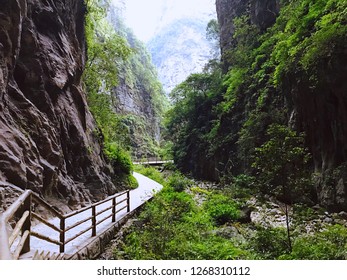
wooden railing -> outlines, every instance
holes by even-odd
[[[66,245],[88,231],[91,231],[91,237],[96,236],[97,232],[97,226],[108,219],[112,219],[112,223],[116,222],[116,214],[124,210],[130,213],[130,194],[128,190],[111,196],[104,200],[70,213],[64,215],[55,209],[32,191],[26,190],[4,213],[0,213],[0,259],[18,259],[20,255],[30,251],[30,235],[50,243],[58,245],[60,253],[64,253]],[[51,228],[55,232],[59,234],[59,240],[34,231],[32,225],[33,218]],[[42,206],[52,214],[59,220],[59,226],[55,225],[38,214],[34,212],[35,204]],[[87,217],[77,221],[74,224],[67,226],[66,220],[75,216],[91,209],[91,213],[87,213]],[[91,220],[90,226],[66,239],[66,233]],[[97,211],[97,207],[109,202],[112,201],[112,205]],[[7,234],[10,223],[13,228],[11,235]],[[101,218],[101,214],[106,213],[107,211],[111,212]],[[16,248],[10,250],[15,243]]]

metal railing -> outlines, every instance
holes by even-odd
[[[130,213],[130,194],[129,190],[113,195],[102,201],[98,202],[65,215],[56,210],[31,190],[26,190],[4,213],[0,213],[0,259],[18,259],[20,255],[30,251],[30,235],[50,243],[58,245],[60,253],[64,253],[66,245],[88,231],[91,231],[91,237],[96,236],[97,232],[97,226],[108,219],[112,219],[112,223],[116,222],[116,214],[124,210]],[[33,218],[50,228],[55,232],[59,234],[59,240],[53,238],[42,233],[34,232],[32,225]],[[52,214],[59,219],[59,226],[55,225],[49,221],[33,211],[35,207],[35,204],[42,206]],[[66,233],[90,220],[92,224],[88,227],[66,239]],[[91,209],[91,214],[87,212],[87,217],[76,221],[74,224],[67,226],[66,220]],[[112,205],[97,211],[97,207],[104,205],[112,200]],[[9,236],[8,230],[9,224],[13,228],[12,232]],[[102,213],[107,216],[101,216]],[[15,248],[11,250],[14,244]],[[106,213],[108,211],[111,213]]]

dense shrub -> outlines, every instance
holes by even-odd
[[[204,204],[204,208],[208,214],[209,214],[213,221],[215,225],[222,225],[236,220],[240,215],[240,213],[238,209],[237,204],[228,197],[223,195],[217,194],[211,194],[208,198],[206,202]]]
[[[237,176],[232,176],[228,175],[224,176],[229,178],[225,178],[220,182],[226,187],[225,189],[229,191],[231,196],[234,198],[246,200],[250,198],[252,194],[257,193],[255,192],[259,189],[258,188],[255,177],[250,176],[243,174],[241,174]]]
[[[129,175],[133,169],[133,166],[132,161],[129,154],[125,151],[118,145],[115,143],[110,143],[105,146],[105,153],[110,161],[111,161],[112,166],[116,173],[117,174],[124,174]]]
[[[163,175],[155,168],[150,166],[136,165],[135,167],[135,171],[143,175],[148,177],[153,180],[161,184],[163,184],[165,183]]]
[[[184,191],[189,185],[191,181],[181,174],[177,172],[176,172],[168,178],[168,186],[174,189],[175,191],[180,192]]]
[[[288,252],[288,243],[287,234],[285,228],[269,228],[257,227],[256,230],[255,236],[249,240],[248,248],[255,253],[256,258],[261,259],[268,259],[272,260],[276,259],[280,256]]]
[[[283,259],[287,258],[290,259],[325,260],[347,260],[347,231],[346,227],[339,225],[328,226],[324,231],[316,233],[313,235],[309,235],[297,238],[293,245],[293,250],[291,254],[286,255],[282,256]]]
[[[184,192],[176,192],[170,187],[164,187],[164,189],[156,196],[152,202],[148,204],[140,216],[138,225],[132,228],[131,233],[126,237],[125,242],[122,247],[115,251],[115,258],[136,259],[240,259],[248,258],[246,252],[234,246],[233,241],[214,235],[212,231],[213,227],[209,215],[197,207],[191,196]]]

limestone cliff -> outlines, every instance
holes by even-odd
[[[169,24],[154,36],[147,44],[152,57],[153,63],[158,70],[159,78],[163,85],[165,91],[168,95],[173,88],[185,80],[191,73],[200,73],[208,61],[213,58],[212,52],[213,48],[211,44],[206,38],[206,27],[208,22],[211,18],[205,19],[183,18]]]
[[[79,205],[103,197],[107,194],[115,192],[116,188],[112,182],[112,172],[104,158],[98,137],[97,128],[87,106],[85,95],[81,86],[81,76],[84,68],[85,56],[84,23],[85,6],[82,0],[73,1],[55,0],[40,1],[36,0],[1,0],[0,23],[0,178],[1,182],[0,189],[5,190],[1,186],[16,186],[22,189],[31,189],[48,198],[57,198],[70,206]]]
[[[108,16],[109,20],[118,34],[126,40],[133,51],[128,60],[121,63],[118,78],[118,85],[112,90],[114,110],[122,117],[123,122],[128,129],[130,138],[130,145],[133,158],[138,159],[145,157],[156,156],[158,151],[160,139],[160,128],[163,111],[163,107],[166,101],[166,97],[157,76],[157,72],[151,60],[151,57],[145,46],[125,24],[122,12],[122,2],[116,6],[111,6]]]
[[[235,29],[234,24],[234,19],[245,14],[250,15],[252,22],[259,26],[263,30],[269,27],[274,23],[279,12],[280,5],[279,0],[216,0],[216,7],[218,20],[220,27],[220,43],[222,58],[235,42],[233,37]],[[228,68],[228,65],[224,65],[224,67]]]

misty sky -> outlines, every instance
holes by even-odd
[[[215,13],[215,0],[113,0],[114,2],[121,1],[125,2],[126,7],[125,16],[127,25],[131,28],[140,40],[147,41],[161,28],[172,21],[184,17],[192,17],[205,18],[203,17],[213,18]]]

